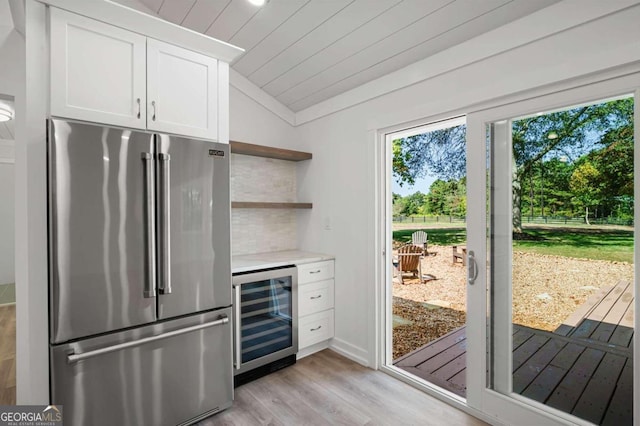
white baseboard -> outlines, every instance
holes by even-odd
[[[299,351],[296,355],[296,359],[299,360],[307,356],[312,355],[312,354],[328,348],[329,346],[329,341],[324,341],[299,350]]]
[[[332,350],[354,361],[366,367],[371,367],[369,361],[369,355],[368,351],[347,342],[338,338],[334,338],[330,341],[329,348]]]

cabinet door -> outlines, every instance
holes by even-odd
[[[142,129],[146,127],[145,95],[146,61],[146,37],[90,19],[51,7],[51,115],[56,116]]]
[[[147,106],[147,121],[149,129],[162,132],[191,136],[208,139],[217,140],[218,134],[218,107],[217,103],[218,93],[217,87],[218,61],[212,58],[152,39],[147,39],[147,87],[148,91]]]

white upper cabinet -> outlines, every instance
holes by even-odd
[[[219,66],[226,65],[213,58],[88,18],[51,7],[51,115],[55,116],[126,127],[143,129],[214,140],[219,140],[219,114],[224,113],[217,104],[222,101],[219,85],[226,84],[225,74],[219,71]]]
[[[82,120],[135,128],[146,128],[145,98],[146,94],[146,37],[77,15],[53,8],[51,10],[51,115],[72,118]]]
[[[218,117],[218,60],[152,39],[147,39],[147,127],[152,130],[177,134],[182,134],[211,139],[217,139]]]

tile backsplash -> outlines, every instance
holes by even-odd
[[[236,154],[231,154],[230,167],[231,201],[282,202],[295,202],[297,189],[296,184],[296,162]],[[274,251],[289,250],[295,249],[297,245],[297,220],[296,211],[292,209],[237,209],[232,209],[232,254],[237,255]]]
[[[297,224],[296,211],[288,209],[232,209],[232,254],[237,255],[296,249],[297,244]]]

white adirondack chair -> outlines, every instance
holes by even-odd
[[[423,250],[423,254],[424,256],[428,256],[428,235],[426,232],[422,231],[417,231],[412,234],[412,244],[416,246],[421,248]]]

